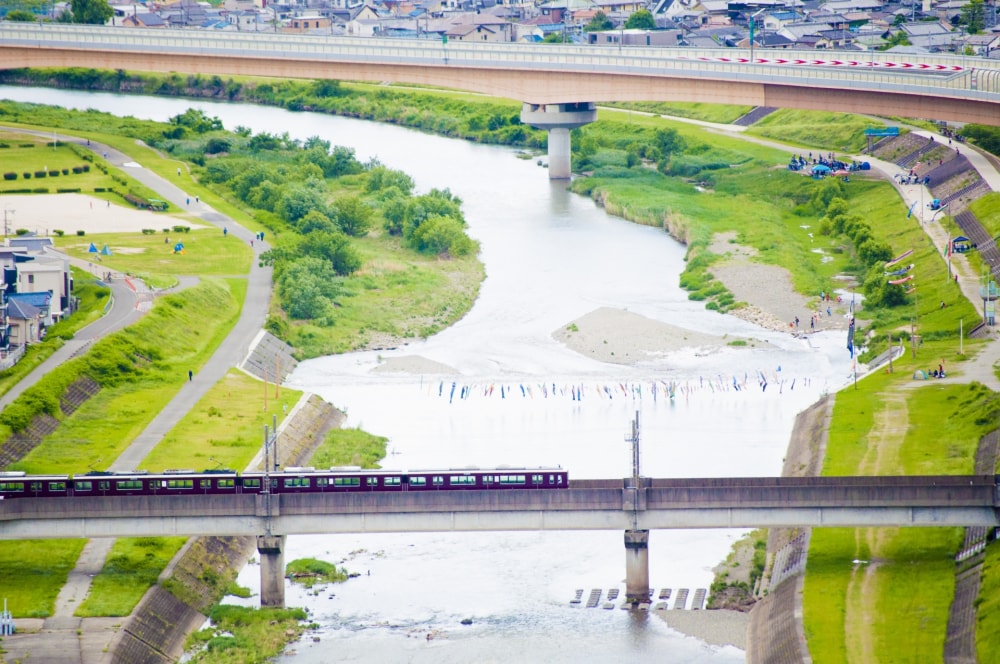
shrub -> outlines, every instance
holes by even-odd
[[[86,235],[84,230],[77,230],[76,233],[76,235],[81,237]]]
[[[84,172],[82,167],[80,166],[75,166],[71,169],[74,174],[81,174]]]
[[[60,176],[60,171],[58,170],[53,170],[48,173],[49,178],[50,177],[56,177]]]
[[[4,180],[10,181],[18,179],[17,178],[17,173],[15,172],[7,172],[3,174]]]
[[[147,229],[145,228],[141,230],[141,231],[143,235],[151,235],[156,233],[156,229]]]
[[[61,171],[63,175],[68,175],[70,171],[71,170],[67,168],[63,168]]]
[[[45,178],[48,174],[49,173],[45,170],[34,171],[34,177],[37,178]]]
[[[53,232],[57,237],[63,237],[65,233],[65,231],[60,229],[54,229]]]
[[[76,187],[74,188],[57,188],[56,191],[58,193],[77,193],[81,192],[81,188]]]
[[[94,190],[95,193],[102,193],[106,191],[106,188],[102,187],[95,187]]]
[[[90,165],[88,164],[84,164],[82,167],[84,172],[89,172],[90,170]]]
[[[190,227],[181,225],[176,225],[172,227],[172,231],[176,233],[187,233],[190,231]],[[166,232],[166,229],[163,230]]]
[[[22,143],[18,145],[20,146],[18,147],[25,148],[35,148],[37,144],[31,143]]]
[[[29,172],[25,172],[22,174],[24,179],[30,179],[31,177],[31,173]]]
[[[49,189],[46,187],[37,187],[32,189],[32,193],[49,193]]]
[[[22,236],[27,235],[31,232],[27,229],[23,228],[19,228],[14,231],[17,236]]]

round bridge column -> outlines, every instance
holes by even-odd
[[[538,129],[542,129],[548,132],[549,179],[568,179],[571,174],[571,144],[569,130],[594,122],[597,118],[596,105],[590,101],[579,103],[549,104],[523,104],[520,118],[522,122]]]

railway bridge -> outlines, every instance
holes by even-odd
[[[0,539],[227,535],[256,536],[261,557],[261,604],[283,605],[283,549],[287,534],[446,531],[623,530],[626,553],[626,587],[629,598],[648,597],[648,532],[653,529],[727,528],[759,527],[1000,526],[997,477],[993,476],[886,476],[878,477],[749,478],[574,480],[567,489],[358,492],[97,496],[54,498],[19,498],[0,501]]]
[[[392,39],[252,33],[229,33],[0,22],[0,69],[31,67],[84,67],[127,70],[400,83],[464,90],[523,101],[521,121],[549,132],[549,176],[554,179],[570,177],[569,130],[596,120],[596,103],[614,101],[682,101],[798,108],[1000,125],[1000,61],[970,56],[868,52],[807,51],[629,47],[450,42],[422,39]]]

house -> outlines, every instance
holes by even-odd
[[[318,13],[311,12],[300,16],[293,16],[281,30],[282,33],[301,34],[305,34],[319,32],[328,34],[331,30],[333,23],[329,17],[320,16]]]
[[[42,310],[22,299],[15,298],[6,305],[7,314],[8,340],[10,346],[25,346],[40,341],[44,330]]]
[[[55,322],[55,318],[52,314],[52,294],[46,291],[37,293],[10,294],[7,298],[8,314],[22,305],[28,305],[37,312],[34,317],[38,325],[33,338],[34,342],[44,337],[44,329]],[[22,335],[21,342],[27,337]],[[27,329],[21,331],[27,334]],[[15,322],[11,322],[12,327]]]
[[[15,288],[13,293],[8,293],[8,297],[23,296],[41,293],[48,293],[51,299],[51,307],[45,324],[51,324],[72,312],[71,294],[72,282],[67,261],[53,258],[38,257],[33,260],[17,263]],[[30,302],[38,306],[36,302]]]
[[[167,24],[159,15],[151,13],[136,13],[125,17],[119,22],[123,27],[138,28],[166,28]]]
[[[509,41],[508,36],[510,32],[510,25],[502,22],[498,25],[482,24],[478,25],[468,24],[457,25],[445,31],[445,35],[453,41],[498,42],[504,42]]]

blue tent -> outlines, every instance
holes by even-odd
[[[98,249],[96,247],[93,243],[90,243],[88,250],[88,253],[98,253]]]
[[[112,255],[112,252],[106,243],[105,243],[102,248],[100,252],[101,255],[109,256]]]
[[[823,164],[818,164],[814,166],[813,165],[811,173],[817,173],[828,173],[831,171],[830,167]]]

